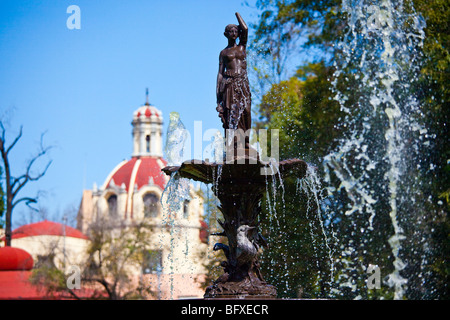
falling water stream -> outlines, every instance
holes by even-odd
[[[178,172],[173,172],[162,194],[161,199],[162,206],[165,210],[163,217],[163,223],[169,227],[169,250],[168,254],[169,268],[169,298],[173,300],[174,280],[174,268],[175,260],[180,259],[174,253],[177,240],[180,236],[179,228],[176,225],[176,218],[183,206],[185,200],[190,200],[190,185],[188,179],[180,177]],[[172,112],[170,115],[170,119],[165,148],[166,158],[169,166],[181,165],[184,158],[184,153],[188,136],[184,125],[181,121],[178,113]],[[186,240],[186,246],[185,255],[188,256],[188,244]]]
[[[306,175],[303,179],[297,179],[297,194],[304,192],[307,197],[307,215],[310,221],[314,220],[319,222],[321,232],[325,247],[326,247],[331,268],[330,273],[330,283],[334,275],[334,264],[333,251],[330,246],[328,236],[326,232],[322,215],[322,205],[321,201],[322,195],[322,184],[316,168],[310,165],[309,164]],[[310,213],[315,213],[315,218],[314,216],[310,217]],[[312,231],[312,227],[310,227],[311,233]],[[314,239],[313,235],[310,236]]]
[[[403,299],[408,281],[401,273],[407,264],[401,258],[402,242],[405,238],[404,231],[401,225],[399,207],[404,205],[406,197],[409,201],[414,201],[413,191],[405,185],[406,175],[411,174],[414,169],[409,166],[407,158],[414,158],[420,145],[426,138],[426,130],[417,120],[420,116],[420,107],[412,89],[419,73],[419,49],[424,38],[424,23],[411,7],[406,7],[403,1],[385,0],[377,2],[365,0],[343,0],[341,9],[347,14],[348,28],[337,48],[340,55],[335,64],[336,70],[333,83],[335,96],[346,116],[343,120],[348,129],[347,134],[340,142],[338,147],[324,158],[324,167],[330,195],[334,196],[343,191],[351,204],[344,209],[347,216],[358,215],[367,217],[367,224],[362,226],[361,230],[366,238],[370,232],[382,232],[374,229],[374,220],[379,215],[389,215],[393,232],[388,241],[393,258],[393,270],[386,283],[394,289],[394,299]],[[349,81],[349,71],[353,78],[352,93],[339,89],[340,81]],[[355,249],[350,240],[343,250],[344,255],[351,256]],[[379,209],[384,201],[389,212]],[[346,285],[353,287],[351,280],[347,279]],[[337,186],[331,181],[337,177]]]
[[[269,165],[271,176],[266,176],[266,203],[269,250],[273,246],[281,248],[281,251],[286,253],[281,255],[282,260],[283,280],[279,280],[283,285],[278,287],[282,291],[277,293],[282,297],[288,297],[294,288],[290,278],[296,274],[292,270],[286,254],[291,251],[288,247],[290,243],[286,234],[299,231],[288,229],[284,220],[291,214],[300,216],[305,214],[308,221],[308,227],[310,238],[314,252],[315,263],[319,274],[319,278],[327,278],[328,285],[331,285],[334,270],[333,251],[329,245],[328,235],[325,229],[322,209],[322,196],[323,188],[319,177],[317,168],[309,164],[305,178],[296,178],[296,188],[295,193],[296,197],[306,199],[306,212],[303,212],[300,206],[298,212],[290,212],[292,206],[286,206],[285,195],[286,191],[284,182],[280,173],[276,173],[272,161]],[[321,274],[321,268],[319,260],[321,259],[319,252],[323,244],[330,268],[328,275]],[[271,260],[269,265],[276,265],[282,261]],[[296,256],[291,258],[297,259],[300,257]],[[271,269],[271,274],[275,271]]]

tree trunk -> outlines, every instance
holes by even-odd
[[[2,155],[4,166],[6,185],[6,203],[5,226],[5,246],[11,246],[11,242],[12,232],[11,227],[12,205],[13,199],[11,181],[11,176],[10,172],[9,159],[7,158],[7,154],[5,150],[3,142],[2,143]]]
[[[12,231],[11,224],[11,207],[9,199],[7,202],[7,208],[5,218],[5,246],[11,246]]]

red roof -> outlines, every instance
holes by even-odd
[[[15,300],[22,299],[30,300],[45,299],[74,299],[74,297],[67,292],[63,291],[53,292],[49,292],[41,285],[33,285],[29,279],[32,273],[33,259],[29,253],[22,249],[8,246],[9,247],[0,247],[0,300],[4,300],[11,299]],[[100,297],[105,297],[105,294],[97,291],[88,287],[84,287],[74,290],[77,296],[81,298]]]
[[[74,299],[74,297],[67,292],[47,292],[46,288],[41,285],[33,285],[29,279],[33,271],[0,271],[0,300],[41,300],[46,299],[63,300]],[[103,292],[84,287],[79,288],[81,289],[74,289],[75,294],[82,299],[95,298],[107,298]]]
[[[117,169],[106,183],[106,188],[111,187],[111,182],[114,181],[114,185],[118,187],[125,185],[126,190],[129,192],[130,184],[133,183],[132,189],[137,184],[138,189],[149,184],[151,177],[154,184],[164,190],[166,183],[165,174],[160,170],[168,164],[164,159],[155,157],[134,157],[122,165]],[[136,166],[140,167],[135,168]]]
[[[44,297],[44,294],[36,287],[31,284],[28,280],[31,274],[31,271],[0,271],[0,299],[40,299]]]
[[[72,227],[55,222],[45,220],[40,222],[24,225],[16,229],[12,233],[12,239],[16,239],[33,236],[46,235],[51,235],[71,237],[83,239],[88,239],[88,237],[80,231]]]

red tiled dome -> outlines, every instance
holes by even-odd
[[[144,105],[135,111],[135,116],[136,118],[140,118],[142,116],[146,118],[150,118],[152,116],[161,117],[161,111],[160,111],[156,108],[153,106],[148,105]]]
[[[158,186],[163,190],[166,184],[166,178],[161,169],[167,165],[167,163],[164,159],[156,157],[134,157],[128,161],[125,161],[113,170],[107,179],[105,185],[105,189],[113,186],[120,187],[125,186],[126,191],[130,191],[130,185],[133,189],[136,184],[139,191],[142,186],[149,184],[153,180],[153,184]]]

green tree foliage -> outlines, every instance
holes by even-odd
[[[434,249],[433,262],[433,269],[435,275],[436,296],[440,298],[449,299],[448,285],[450,281],[450,267],[448,262],[450,258],[450,222],[448,216],[450,209],[449,197],[450,193],[450,151],[450,133],[449,129],[450,119],[450,48],[450,4],[444,0],[425,1],[421,0],[413,0],[414,6],[426,21],[425,33],[426,35],[423,47],[424,62],[421,72],[421,92],[420,99],[424,106],[425,120],[431,136],[436,136],[432,142],[431,152],[425,156],[435,168],[431,171],[429,192],[434,203],[438,202],[438,206],[430,204],[428,209],[431,215],[428,220],[428,228],[432,231],[431,244]]]
[[[302,156],[306,160],[316,164],[339,134],[340,130],[337,126],[341,113],[337,102],[333,100],[328,79],[332,74],[332,68],[327,66],[323,62],[311,63],[298,69],[295,76],[272,86],[269,92],[265,94],[259,107],[260,121],[255,125],[269,129],[280,129],[280,157],[284,159]]]
[[[254,97],[258,100],[271,86],[287,79],[295,69],[295,64],[300,61],[299,56],[314,56],[329,62],[332,57],[333,48],[332,44],[342,32],[344,26],[338,9],[339,1],[276,1],[260,0],[255,4],[261,12],[259,21],[251,25],[254,30],[253,40],[250,45],[250,50],[256,57],[250,63],[252,78],[252,90],[258,94]]]
[[[48,263],[43,263],[35,268],[30,279],[31,283],[38,287],[43,288],[48,296],[58,296],[65,293],[76,299],[94,299],[127,300],[147,299],[157,295],[143,279],[136,280],[133,276],[137,270],[141,269],[146,258],[157,253],[151,249],[152,244],[150,240],[153,228],[145,223],[138,223],[130,225],[116,224],[106,221],[98,221],[91,225],[89,232],[91,240],[86,252],[84,260],[80,263],[81,275],[80,281],[83,290],[79,291],[68,288],[67,283],[67,278],[71,274],[65,274],[63,268],[57,268],[53,262],[54,252],[49,252],[47,259]]]
[[[255,28],[256,40],[270,43],[274,49],[271,53],[275,60],[284,59],[282,49],[283,45],[294,40],[297,35],[308,38],[304,46],[317,46],[323,50],[328,50],[332,44],[336,41],[342,31],[344,25],[339,14],[339,0],[317,1],[302,0],[280,1],[273,1],[261,0],[257,2],[257,7],[262,11],[260,21],[254,25]]]

